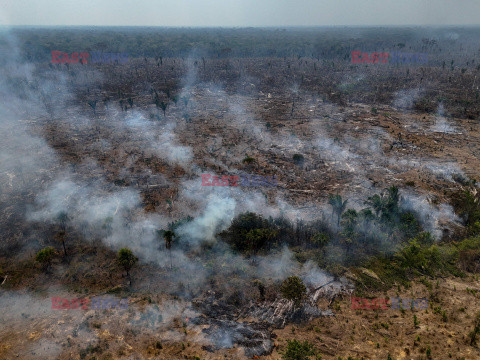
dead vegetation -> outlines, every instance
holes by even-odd
[[[480,175],[478,72],[473,62],[447,68],[437,61],[426,66],[355,67],[346,60],[344,48],[326,58],[305,55],[236,57],[228,49],[212,57],[153,56],[131,59],[128,64],[101,66],[36,64],[35,77],[26,87],[36,93],[42,86],[41,77],[64,75],[69,95],[61,99],[43,96],[37,108],[22,110],[22,123],[29,135],[41,137],[59,160],[41,164],[30,178],[14,167],[2,171],[0,218],[3,240],[0,255],[0,300],[6,309],[0,319],[6,326],[0,333],[0,358],[116,359],[121,358],[186,359],[282,358],[290,346],[311,355],[314,346],[324,359],[478,359],[478,337],[479,205],[475,179]],[[259,189],[247,188],[230,196],[245,199],[258,193],[264,207],[279,207],[278,198],[299,213],[289,225],[286,219],[251,216],[251,224],[213,233],[216,239],[185,245],[180,225],[205,216],[205,204],[197,199],[210,196],[200,185],[203,171],[221,175],[253,173],[277,177],[279,186]],[[109,215],[76,224],[73,214],[57,212],[53,221],[25,216],[39,205],[36,198],[67,171],[84,188],[73,196],[72,208],[94,189],[98,203],[124,190],[137,191],[141,200],[125,210],[116,197]],[[297,283],[293,292],[281,287],[281,279],[260,273],[263,256],[279,255],[285,243],[304,276],[326,268],[334,278],[315,278],[312,284]],[[128,310],[50,310],[49,295],[71,297],[105,294],[130,298]],[[431,307],[425,311],[352,310],[349,296],[427,298]],[[145,249],[137,265],[131,256],[123,270],[117,260],[118,217],[128,238],[144,240],[132,256]],[[374,205],[395,196],[394,187],[412,199],[411,212],[395,210],[395,216],[403,220],[388,228],[389,212]],[[416,226],[400,227],[414,222],[410,216],[418,210],[418,220],[443,242],[435,243]],[[152,226],[129,229],[146,216],[158,216]],[[20,97],[28,93],[19,85],[12,85],[12,92]],[[364,257],[373,248],[380,250],[372,260]],[[377,221],[379,227],[363,231],[359,229]],[[91,200],[83,210],[86,214],[97,205]],[[386,242],[369,243],[379,233]],[[195,278],[205,270],[208,274],[204,280]],[[459,220],[445,205],[451,203]],[[387,242],[399,248],[380,248]],[[363,211],[367,201],[373,212]],[[445,58],[450,55],[432,48]],[[306,266],[313,260],[315,271]],[[157,264],[154,258],[169,259]]]

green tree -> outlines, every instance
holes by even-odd
[[[174,231],[170,229],[172,229],[175,227],[175,223],[171,223],[169,224],[169,230],[157,230],[157,233],[163,237],[165,241],[165,248],[170,251],[169,252],[169,253],[171,268],[173,268],[172,256],[171,251],[171,247],[173,242],[173,238],[177,236],[176,235]]]
[[[294,154],[293,156],[293,160],[296,165],[302,165],[304,162],[304,156],[301,154]]]
[[[69,217],[67,213],[68,212],[62,211],[57,214],[57,221],[58,221],[60,225],[62,230],[65,231],[66,229],[67,224],[69,220]]]
[[[251,164],[255,162],[255,159],[247,155],[246,156],[242,161],[244,164]]]
[[[167,105],[166,103],[162,101],[161,103],[160,101],[160,107],[162,110],[164,114],[164,117],[166,117],[166,113]]]
[[[246,241],[248,242],[248,246],[249,250],[255,254],[262,248],[276,238],[277,234],[276,230],[265,228],[258,229],[253,229],[249,231],[246,235]]]
[[[455,209],[456,213],[458,213],[460,217],[462,217],[466,224],[470,234],[475,235],[479,227],[475,224],[480,221],[480,195],[477,191],[476,193],[466,190],[462,192],[457,194],[453,199],[453,205]]]
[[[337,194],[337,195],[330,194],[329,197],[329,203],[332,207],[332,218],[335,214],[337,217],[337,227],[341,226],[340,225],[340,221],[342,213],[344,212],[347,204],[348,200],[342,201],[342,197],[341,196]]]
[[[188,105],[190,98],[189,96],[185,96],[181,98],[184,103],[186,109],[188,106]]]
[[[349,236],[353,235],[357,224],[358,214],[356,210],[352,209],[348,209],[347,211],[342,214],[342,224],[344,225],[345,229],[345,233],[349,234]]]
[[[169,230],[165,230],[167,231],[163,231],[163,235],[165,242],[165,248],[169,250],[170,250],[172,245],[173,239],[176,235],[173,231]]]
[[[138,262],[138,258],[133,254],[131,250],[127,248],[124,248],[119,250],[118,255],[118,261],[119,265],[123,267],[127,273],[127,277],[129,277],[129,272],[134,265]]]
[[[417,220],[412,212],[404,212],[400,217],[400,228],[404,235],[406,239],[412,238],[416,236],[419,232],[421,227]]]
[[[373,196],[368,198],[366,202],[365,200],[365,204],[368,205],[373,208],[374,211],[377,218],[378,218],[380,214],[384,207],[384,200],[380,195],[376,194]]]
[[[268,221],[261,216],[251,212],[240,214],[240,215],[233,220],[229,228],[219,233],[219,236],[234,249],[245,254],[250,254],[255,253],[269,245],[277,237],[278,233],[273,226],[270,225]]]
[[[376,194],[373,196],[368,198],[365,204],[369,205],[375,212],[376,217],[380,219],[384,224],[391,225],[395,222],[399,214],[399,201],[400,199],[398,187],[392,186],[384,191],[381,195]]]
[[[383,211],[383,214],[386,222],[390,222],[395,221],[399,214],[399,199],[400,201],[399,191],[398,187],[392,186],[387,189],[386,196],[385,207]]]
[[[359,212],[359,216],[362,228],[362,232],[364,233],[364,241],[366,241],[368,232],[369,232],[369,228],[371,223],[375,218],[375,217],[371,209],[365,208],[367,209],[363,209]]]
[[[89,106],[93,109],[95,115],[96,113],[96,108],[97,100],[93,100],[95,101],[88,101]]]
[[[292,300],[295,306],[299,306],[301,302],[306,296],[306,288],[303,282],[299,277],[295,276],[291,276],[284,280],[280,287],[280,291],[283,297],[288,300]]]
[[[316,233],[310,238],[310,242],[316,246],[320,247],[321,248],[325,247],[328,243],[330,239],[329,239],[328,235],[327,235],[323,233]]]
[[[40,263],[42,264],[43,270],[47,272],[50,266],[53,259],[54,254],[54,250],[53,247],[46,247],[38,252],[36,255],[35,260]]]

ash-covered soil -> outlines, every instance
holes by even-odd
[[[384,260],[394,262],[406,242],[406,228],[354,223],[336,216],[329,201],[334,193],[348,200],[348,208],[360,212],[370,197],[392,187],[399,189],[398,208],[414,215],[420,229],[431,234],[433,243],[455,245],[468,236],[478,236],[478,228],[470,224],[455,201],[466,190],[472,191],[472,208],[478,205],[477,193],[480,170],[478,68],[469,60],[446,69],[442,59],[448,59],[450,50],[428,49],[440,56],[426,66],[351,65],[342,54],[327,60],[315,56],[239,57],[210,56],[134,57],[125,65],[19,63],[7,57],[2,58],[0,172],[0,307],[0,359],[281,359],[291,339],[311,342],[326,359],[479,359],[480,351],[470,336],[479,310],[479,250],[468,248],[458,275],[428,272],[445,251],[434,249],[434,259],[402,273],[410,281],[392,281],[363,266],[376,266],[375,261],[351,263],[353,244],[371,251],[376,234],[385,235],[377,249]],[[428,298],[431,304],[427,310],[351,309],[352,295],[368,298]],[[52,309],[51,297],[90,299],[97,296],[128,299],[128,309]],[[202,174],[276,176],[276,186],[202,186]],[[265,220],[252,232],[227,233],[239,214],[258,213]],[[306,285],[306,296],[298,303],[282,296],[281,283],[295,275]],[[117,260],[119,250],[128,247],[139,260],[127,272]],[[54,247],[51,260],[42,262],[36,255],[47,246]],[[166,246],[165,229],[176,231],[172,247]],[[245,236],[245,244],[228,243],[237,235]],[[315,243],[318,239],[337,243],[331,246]],[[385,208],[374,213],[379,224]],[[322,225],[325,237],[314,237]],[[269,246],[255,246],[265,240]]]

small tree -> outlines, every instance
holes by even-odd
[[[250,253],[257,254],[258,251],[277,237],[278,233],[277,231],[272,229],[266,228],[257,228],[249,231],[246,235],[246,239],[248,246],[248,252]]]
[[[250,164],[255,162],[255,159],[247,155],[246,156],[242,161],[244,164]]]
[[[126,270],[127,276],[128,278],[129,276],[129,272],[133,266],[137,263],[138,259],[136,256],[134,256],[131,250],[127,248],[124,248],[119,250],[118,255],[118,263]]]
[[[171,249],[173,239],[176,235],[175,234],[172,230],[166,230],[163,235],[165,240],[165,248],[169,250],[169,254],[171,266],[172,269],[173,267]]]
[[[57,216],[57,221],[59,222],[60,226],[60,230],[56,235],[56,240],[60,241],[62,243],[64,251],[65,257],[67,256],[66,247],[66,228],[69,218],[68,214],[64,211],[61,211]]]
[[[35,260],[40,263],[41,263],[43,268],[45,272],[47,272],[49,267],[50,267],[53,257],[54,253],[54,251],[53,247],[46,247],[38,252],[36,255]]]
[[[62,243],[64,251],[65,258],[66,256],[67,258],[66,245],[66,232],[64,231],[60,231],[56,233],[54,237],[57,241]]]
[[[173,103],[174,101],[174,103],[176,107],[179,100],[179,96],[177,95],[176,95],[172,97]]]
[[[310,242],[316,246],[320,248],[321,248],[325,247],[328,243],[330,239],[329,238],[327,234],[317,232],[310,238]]]
[[[171,268],[173,268],[171,250],[173,239],[176,235],[173,230],[157,230],[157,234],[160,236],[164,236],[163,237],[165,241],[165,247],[168,251],[169,249],[169,254],[171,266]],[[175,225],[176,224],[173,223],[169,224],[169,229],[172,229]]]
[[[165,240],[165,245],[166,249],[170,250],[171,249],[172,241],[173,243],[173,238],[177,236],[176,235],[173,231],[169,230],[163,232],[163,236]]]
[[[302,165],[304,162],[304,156],[301,154],[294,154],[293,156],[293,160],[296,165]]]
[[[162,101],[163,102],[159,102],[161,103],[159,104],[164,114],[164,117],[166,117],[166,113],[167,105],[166,103]]]
[[[95,115],[96,113],[96,108],[97,100],[93,100],[95,101],[88,101],[89,106],[93,109]]]
[[[419,328],[420,321],[419,323],[417,316],[415,314],[413,318],[414,322],[414,326],[415,328]]]
[[[470,345],[472,346],[476,345],[477,341],[477,334],[479,334],[480,332],[480,312],[478,313],[477,314],[474,323],[474,330],[469,333],[470,341]]]
[[[296,276],[292,276],[285,279],[281,285],[280,289],[282,296],[288,300],[294,301],[294,306],[299,306],[301,302],[306,296],[306,288],[302,280]]]
[[[4,275],[4,272],[0,266],[0,285],[4,285],[2,284],[6,281],[7,275]]]

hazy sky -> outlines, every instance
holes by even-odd
[[[135,0],[0,0],[0,25],[69,25],[142,26],[306,26],[341,25],[480,25],[480,0]]]

